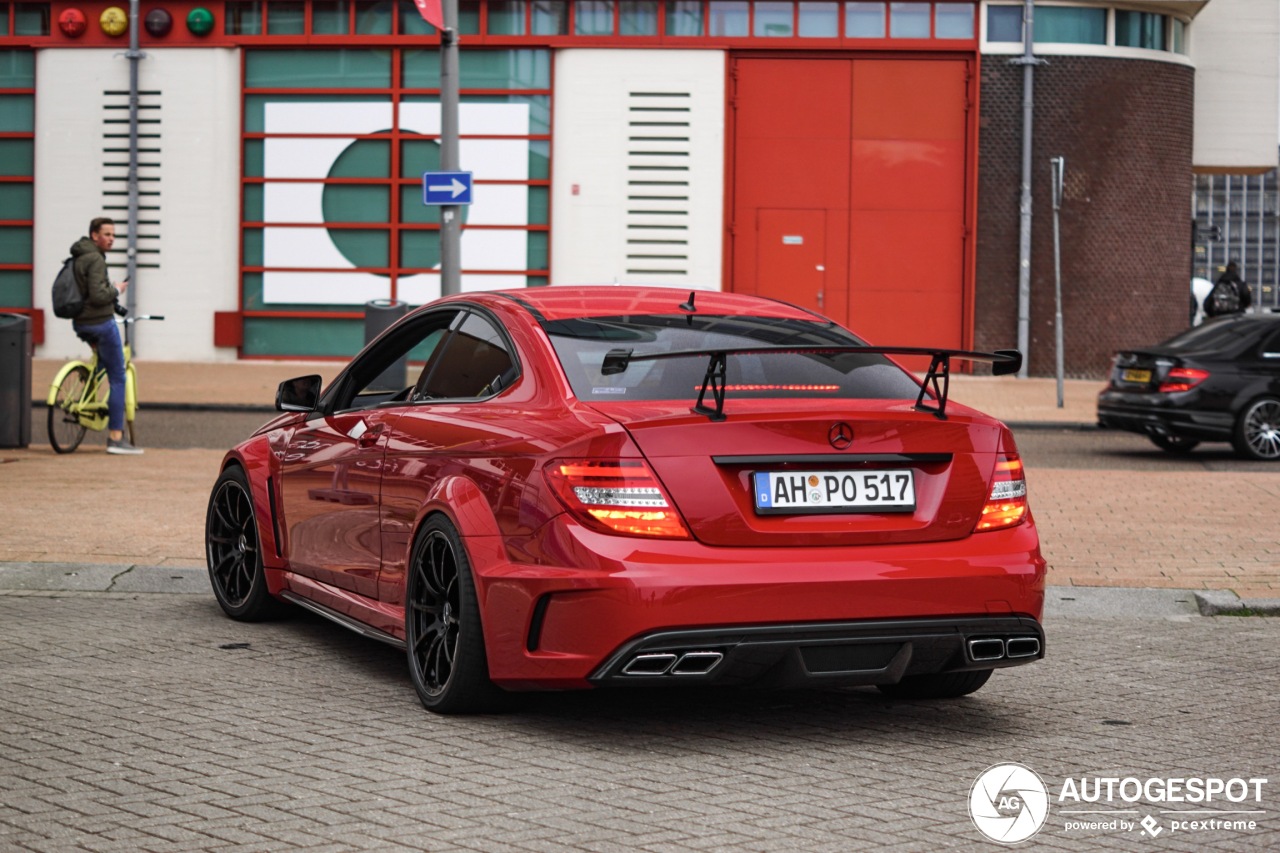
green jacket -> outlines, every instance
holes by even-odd
[[[70,253],[75,260],[73,267],[77,282],[85,299],[85,306],[81,314],[73,320],[81,326],[98,324],[114,317],[114,304],[120,293],[109,281],[105,256],[94,242],[88,237],[83,237],[71,246]]]

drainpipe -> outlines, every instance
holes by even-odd
[[[126,307],[133,313],[136,306],[137,283],[136,278],[139,194],[138,175],[139,141],[139,61],[144,55],[139,48],[139,0],[129,0],[129,47],[126,55],[129,61],[130,84],[129,89],[129,140],[127,234],[127,278],[129,286],[126,292]],[[135,339],[133,346],[136,353],[137,345]]]
[[[1032,194],[1031,190],[1032,170],[1033,113],[1034,103],[1033,87],[1034,67],[1042,62],[1033,56],[1034,28],[1034,0],[1025,0],[1023,18],[1024,54],[1010,62],[1015,65],[1023,65],[1022,175],[1021,184],[1017,347],[1023,354],[1023,362],[1018,374],[1018,378],[1027,378],[1029,365],[1031,232],[1032,220]]]

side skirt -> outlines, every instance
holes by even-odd
[[[302,607],[341,626],[358,634],[387,644],[402,650],[406,648],[405,641],[313,601],[302,597],[293,592],[287,590],[280,593],[282,599]]]

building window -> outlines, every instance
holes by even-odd
[[[613,35],[613,0],[574,0],[574,31],[575,35],[598,36]]]
[[[940,39],[971,39],[974,35],[974,8],[972,4],[947,3],[939,3],[935,8],[935,36]]]
[[[930,4],[914,2],[895,2],[890,4],[890,38],[899,38],[926,39],[930,37]]]
[[[1022,30],[1023,18],[1023,8],[1019,6],[989,6],[987,18],[987,42],[1014,42],[1021,43],[1024,39]]]
[[[51,31],[51,11],[49,3],[15,3],[14,8],[14,15],[13,34],[19,36],[49,36]]]
[[[619,34],[625,36],[650,36],[657,35],[658,29],[658,0],[619,0]]]
[[[1117,46],[1133,47],[1157,50],[1165,50],[1164,29],[1164,16],[1145,12],[1115,11],[1115,42]]]
[[[272,35],[301,35],[305,33],[305,4],[296,0],[287,0],[287,2],[269,2],[267,6],[267,34]]]
[[[736,0],[712,0],[709,4],[710,10],[710,20],[709,35],[721,37],[740,37],[748,35],[749,3]]]
[[[0,308],[28,309],[32,307],[34,131],[34,52],[0,49],[0,221],[6,222],[0,229]]]
[[[533,34],[538,35],[564,35],[568,33],[568,5],[566,0],[534,0],[533,11]]]
[[[791,37],[793,33],[793,18],[794,6],[789,2],[775,2],[771,0],[762,0],[754,3],[754,35],[758,37]]]
[[[527,4],[525,0],[492,0],[488,5],[488,33],[498,35],[524,35]]]
[[[1107,10],[1103,9],[1044,6],[1036,9],[1034,15],[1034,40],[1038,43],[1065,43],[1106,45]]]
[[[260,0],[228,0],[225,5],[224,32],[229,35],[262,35],[262,14]]]
[[[837,3],[831,2],[806,2],[802,1],[798,4],[799,10],[799,36],[809,38],[835,38],[839,36],[839,8]]]
[[[881,2],[851,2],[846,4],[846,36],[852,38],[885,38],[886,15],[885,4]]]
[[[1176,18],[1170,18],[1171,36],[1171,40],[1170,49],[1174,52],[1181,54],[1186,54],[1185,27],[1184,22]]]
[[[666,4],[666,19],[665,30],[667,35],[676,36],[703,36],[703,5],[701,0],[669,0]]]

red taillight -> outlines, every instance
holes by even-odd
[[[1027,492],[1021,460],[1016,454],[1000,454],[997,458],[995,470],[988,498],[974,532],[982,532],[1015,526],[1023,521],[1027,512]]]
[[[665,538],[689,538],[688,530],[655,476],[643,460],[557,460],[548,465],[545,472],[557,495],[574,516],[595,529],[610,533]]]
[[[1210,375],[1208,371],[1200,369],[1175,367],[1171,369],[1166,377],[1161,383],[1158,389],[1159,392],[1180,392],[1190,390],[1204,381]]]

